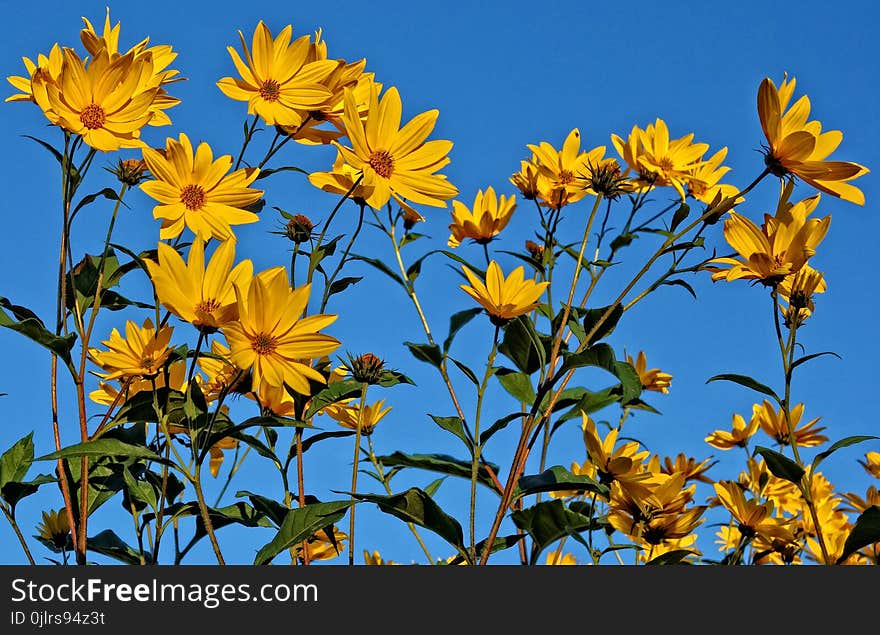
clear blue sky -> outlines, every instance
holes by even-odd
[[[513,193],[507,178],[527,155],[526,144],[547,140],[558,148],[572,127],[579,127],[586,147],[610,143],[609,136],[664,117],[674,138],[690,132],[716,149],[728,145],[729,182],[743,187],[760,172],[762,135],[754,103],[758,85],[766,75],[778,82],[785,70],[798,79],[798,94],[808,93],[823,128],[843,130],[845,139],[834,158],[859,162],[875,171],[857,181],[868,201],[864,208],[825,196],[817,213],[834,215],[831,229],[813,264],[825,273],[829,286],[803,336],[809,352],[834,349],[844,361],[825,358],[805,367],[794,383],[794,399],[806,401],[806,416],[821,416],[833,439],[854,434],[878,434],[876,418],[868,407],[878,354],[876,266],[880,160],[876,26],[880,11],[872,1],[833,5],[812,0],[796,4],[664,2],[604,3],[553,2],[457,3],[359,3],[157,2],[111,4],[112,21],[121,20],[123,48],[149,35],[153,44],[169,43],[180,53],[174,65],[188,80],[170,89],[183,103],[170,111],[173,127],[150,130],[145,137],[153,146],[180,132],[210,143],[218,153],[238,153],[245,107],[222,96],[214,82],[235,72],[225,46],[238,46],[238,28],[249,37],[260,18],[275,32],[291,22],[297,35],[322,28],[332,57],[364,58],[378,80],[401,91],[405,119],[432,107],[441,110],[433,138],[453,139],[452,163],[444,170],[469,205],[478,187]],[[734,411],[748,416],[754,394],[735,386],[704,382],[717,372],[744,372],[777,387],[782,380],[764,293],[745,284],[712,284],[705,274],[692,280],[700,301],[667,287],[629,313],[610,341],[620,352],[646,350],[650,364],[673,374],[671,394],[647,396],[664,415],[639,414],[624,430],[661,455],[685,453],[721,460],[710,474],[717,478],[736,478],[744,456],[713,450],[702,441],[711,430],[728,427]],[[21,134],[58,138],[35,106],[5,103],[0,121],[0,162],[6,194],[0,293],[48,318],[53,314],[60,188],[54,160]],[[343,341],[342,351],[374,351],[418,382],[418,388],[400,386],[383,394],[395,408],[374,435],[378,451],[463,453],[459,441],[441,433],[425,414],[453,415],[444,387],[430,368],[414,360],[400,342],[425,340],[404,292],[371,275],[330,308],[341,315],[329,331]],[[47,355],[16,333],[1,331],[0,448],[35,429],[38,456],[51,451]],[[77,46],[82,15],[101,25],[106,2],[1,2],[7,28],[0,44],[0,75],[22,74],[21,56],[47,52],[53,42]],[[336,201],[308,185],[300,175],[284,174],[269,179],[265,218],[240,230],[238,254],[252,259],[257,270],[288,262],[288,245],[270,232],[278,228],[271,204],[321,219]],[[417,287],[435,332],[445,333],[449,313],[472,306],[454,273],[437,258],[429,260]],[[397,562],[420,561],[420,552],[403,524],[363,504],[358,548],[375,548]],[[323,500],[348,487],[351,441],[330,441],[306,455],[306,476]],[[138,250],[154,247],[158,233],[150,199],[137,191],[121,217],[117,239]],[[840,451],[824,468],[840,490],[864,493],[870,479],[855,461],[878,442]],[[75,237],[77,254],[98,249],[111,208],[105,204],[86,209]],[[272,533],[225,529],[219,535],[231,561],[246,563]],[[230,490],[251,489],[278,496],[281,490],[264,460],[254,455]],[[458,339],[459,355],[477,367],[488,350],[491,331],[486,321],[473,321]],[[278,161],[314,170],[329,168],[334,152],[290,144]],[[524,202],[495,248],[519,250],[535,220],[532,204]],[[575,422],[560,431],[550,464],[584,460]],[[60,496],[51,487],[22,504],[19,515],[27,536],[38,521],[41,505],[60,506]],[[465,523],[466,483],[446,480],[437,499]],[[775,206],[776,185],[765,181],[742,210],[755,220]],[[449,212],[428,208],[424,232],[434,237],[430,247],[445,247]],[[110,526],[131,540],[118,500],[104,506],[89,527]],[[9,526],[0,522],[0,563],[24,562]],[[392,254],[379,232],[367,231],[356,251],[387,260]],[[488,456],[507,469],[513,430],[488,447]],[[577,240],[587,210],[578,205],[567,212],[563,230]],[[428,484],[434,476],[412,471],[398,477],[397,486]],[[508,412],[509,400],[489,400],[486,421]],[[65,443],[78,441],[68,392]],[[598,303],[617,294],[623,271],[599,292]],[[652,247],[646,236],[626,254],[629,262]],[[213,562],[207,543],[193,553],[191,562]],[[482,498],[484,535],[495,502]],[[88,192],[104,187],[102,172],[94,169]],[[113,313],[101,322],[104,336],[122,317]],[[436,556],[450,555],[440,541],[427,537]],[[475,261],[482,256],[476,246],[464,246],[460,252]],[[709,247],[722,245],[719,224],[708,240]],[[714,555],[710,537],[701,543],[707,556]],[[37,558],[50,554],[35,544]],[[799,198],[813,193],[800,186]]]

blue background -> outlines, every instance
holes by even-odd
[[[145,131],[145,140],[157,147],[180,132],[210,143],[217,154],[238,152],[246,106],[223,97],[214,82],[235,72],[225,46],[238,46],[237,28],[249,39],[259,18],[275,33],[291,22],[296,36],[322,28],[332,58],[365,59],[383,85],[399,87],[406,119],[432,107],[441,111],[433,136],[455,141],[446,173],[469,206],[479,187],[513,193],[508,177],[528,155],[525,144],[547,141],[559,148],[570,129],[579,127],[585,149],[604,144],[615,155],[608,136],[664,118],[673,138],[692,132],[714,150],[729,145],[727,181],[744,188],[761,170],[762,135],[754,103],[758,85],[766,75],[779,82],[785,70],[798,79],[797,95],[808,94],[824,129],[842,129],[845,139],[833,157],[878,167],[878,48],[873,30],[880,14],[873,2],[828,3],[614,3],[532,2],[426,4],[409,2],[272,3],[141,1],[112,5],[111,19],[122,22],[122,49],[149,35],[153,44],[171,43],[179,55],[174,65],[187,80],[169,88],[183,103],[169,111],[174,126]],[[755,394],[737,386],[705,382],[718,372],[742,372],[780,388],[782,379],[767,298],[759,287],[711,282],[707,273],[689,280],[701,296],[698,302],[677,288],[665,287],[630,312],[610,339],[619,352],[646,350],[650,365],[674,374],[670,395],[645,394],[664,415],[638,414],[624,429],[655,453],[715,457],[714,478],[735,478],[744,464],[743,451],[720,452],[702,442],[711,430],[729,428],[733,412],[749,417]],[[856,181],[868,200],[864,208],[824,195],[817,215],[833,214],[831,229],[812,265],[825,272],[829,287],[802,335],[808,353],[834,349],[843,359],[824,358],[804,367],[795,378],[794,400],[807,402],[806,418],[820,416],[831,437],[879,433],[874,412],[876,334],[877,170]],[[58,165],[43,149],[20,136],[31,133],[56,142],[60,136],[31,104],[4,104],[0,125],[0,164],[5,192],[0,294],[52,321],[60,214]],[[418,382],[418,388],[399,386],[382,394],[394,408],[375,433],[377,451],[464,453],[460,442],[438,430],[425,414],[453,415],[452,405],[434,369],[415,361],[400,342],[425,340],[416,316],[403,291],[357,263],[345,271],[369,278],[329,304],[341,317],[328,331],[344,342],[339,353],[374,351]],[[3,329],[0,336],[0,448],[34,429],[37,455],[52,452],[48,355],[18,334]],[[20,56],[47,52],[54,42],[78,47],[82,15],[101,28],[106,2],[0,2],[7,23],[0,47],[2,76],[24,74]],[[320,219],[337,200],[312,188],[300,174],[284,173],[265,181],[268,203],[261,222],[239,228],[238,258],[251,257],[257,270],[288,263],[289,252],[272,205]],[[358,508],[357,562],[364,547],[399,562],[423,562],[422,554],[403,524],[364,504]],[[429,260],[416,287],[438,340],[445,336],[449,313],[473,306],[440,256]],[[305,464],[308,489],[326,501],[349,486],[351,440],[332,440],[309,451]],[[136,250],[153,248],[159,236],[151,199],[139,191],[129,195],[114,238]],[[871,479],[855,461],[878,442],[841,451],[822,468],[840,490],[863,494]],[[224,500],[229,504],[238,488],[280,497],[281,485],[265,459],[251,455]],[[84,210],[74,234],[75,254],[98,251],[112,206],[104,201]],[[646,234],[623,254],[626,263],[608,276],[593,298],[598,307],[609,302],[656,243]],[[225,528],[219,534],[228,561],[247,564],[272,531]],[[459,336],[454,353],[478,369],[491,344],[488,320],[474,320]],[[329,170],[334,150],[289,144],[270,164]],[[519,250],[537,222],[533,204],[523,201],[494,249]],[[428,221],[418,229],[434,238],[409,247],[409,257],[445,245],[449,216],[446,210],[424,208]],[[573,421],[560,430],[551,451],[550,465],[584,460],[578,425]],[[61,498],[50,486],[20,505],[19,521],[29,536],[43,509],[61,506]],[[130,527],[116,498],[95,514],[90,529],[111,527],[133,543]],[[465,524],[466,483],[447,478],[436,499]],[[756,220],[776,207],[777,184],[768,179],[740,210]],[[367,228],[355,251],[391,262],[392,251],[381,233]],[[515,434],[513,426],[488,445],[487,456],[507,470]],[[0,562],[26,562],[8,524],[0,523]],[[562,233],[571,242],[580,239],[587,202],[566,209]],[[71,390],[62,393],[64,442],[79,441]],[[483,419],[488,423],[510,411],[510,399],[495,385]],[[100,155],[82,194],[114,184],[102,169],[116,159]],[[484,536],[496,506],[493,496],[481,491],[479,523]],[[394,481],[397,487],[429,484],[434,476],[407,470]],[[102,313],[95,341],[122,324],[122,314]],[[442,541],[422,531],[436,558],[452,554]],[[471,385],[464,380],[457,383],[467,412],[474,412]],[[214,562],[206,540],[187,562]],[[719,224],[708,236],[707,247],[725,251]],[[700,542],[706,557],[716,557],[709,526]],[[348,204],[339,231],[351,230],[357,207]],[[478,262],[483,257],[478,246],[464,245],[459,254]],[[194,343],[193,330],[178,322],[177,341]],[[258,161],[270,135],[264,133],[248,156]],[[135,296],[146,288],[133,275],[123,288]],[[250,402],[233,404],[242,417],[254,414]],[[657,192],[655,206],[665,205],[672,190]],[[51,554],[31,540],[38,561]],[[582,548],[569,544],[581,563],[587,558]],[[498,255],[506,271],[515,263],[509,256]],[[812,194],[808,187],[798,186],[798,199]],[[496,560],[514,562],[513,549]],[[210,500],[219,480],[207,485]],[[700,485],[698,500],[710,494]]]

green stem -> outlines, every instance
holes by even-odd
[[[356,492],[361,450],[360,445],[362,433],[362,425],[363,415],[366,403],[368,384],[363,382],[361,389],[354,448],[354,454],[352,472],[350,501],[349,546],[349,554],[348,565],[354,566],[355,532],[355,498],[354,496]]]
[[[7,520],[10,524],[25,554],[30,565],[35,565],[34,559],[12,512],[6,508],[6,505],[0,505],[0,510],[2,510]]]
[[[487,359],[486,368],[482,381],[479,387],[474,422],[474,438],[471,471],[470,506],[469,522],[470,538],[470,555],[472,564],[477,563],[476,540],[476,499],[479,468],[482,446],[480,442],[480,424],[483,404],[489,380],[495,374],[494,364],[497,353],[500,326],[496,325],[493,337],[493,344]],[[486,544],[485,551],[489,550],[490,545]]]
[[[320,306],[319,313],[323,313],[324,310],[330,297],[330,291],[333,283],[346,263],[351,250],[363,226],[365,207],[365,203],[360,203],[358,219],[355,230],[347,244],[345,249],[334,270],[327,279]]]
[[[240,166],[247,148],[253,136],[257,124],[260,116],[255,114],[250,126],[246,128],[244,141],[237,159],[234,166],[233,171],[237,170]]]

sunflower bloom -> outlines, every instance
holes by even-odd
[[[125,339],[115,327],[108,340],[101,343],[110,350],[102,351],[96,348],[89,349],[89,357],[107,373],[99,376],[106,380],[133,377],[152,378],[159,373],[171,352],[169,344],[173,329],[170,325],[162,327],[157,331],[148,317],[141,327],[131,320],[127,321]]]
[[[640,379],[643,389],[668,394],[672,378],[671,374],[663,372],[659,369],[648,369],[645,352],[641,351],[634,362],[630,355],[626,355],[626,360],[630,365],[634,367]]]
[[[344,553],[347,547],[348,535],[340,530],[337,526],[333,526],[329,531],[333,539],[327,536],[328,530],[323,530],[311,536],[306,542],[306,546],[310,561],[323,560],[327,560],[332,559]],[[293,547],[296,557],[300,558],[304,557],[302,543],[298,543]]]
[[[757,419],[762,430],[781,445],[796,445],[800,447],[814,447],[827,442],[829,437],[819,434],[825,427],[817,427],[819,417],[800,425],[805,406],[801,403],[794,406],[790,413],[790,425],[794,432],[794,444],[792,442],[789,430],[789,423],[786,419],[785,413],[781,408],[777,410],[768,400],[764,400],[762,404],[753,404],[753,417]]]
[[[344,161],[343,155],[339,151],[330,171],[309,173],[308,180],[312,185],[326,192],[341,195],[347,195],[356,202],[366,201],[372,195],[373,187],[364,185],[360,172]]]
[[[202,389],[206,399],[210,402],[218,399],[220,394],[225,394],[234,388],[239,371],[229,360],[230,352],[227,346],[215,339],[211,344],[211,355],[203,354],[199,355],[197,363],[200,369],[206,376]]]
[[[548,282],[538,282],[533,279],[524,279],[524,266],[519,266],[506,277],[497,262],[493,260],[487,270],[485,283],[467,267],[462,268],[471,285],[460,285],[460,288],[480,304],[487,312],[494,323],[499,325],[531,311],[540,304],[539,299],[548,285]]]
[[[471,239],[480,244],[486,244],[506,227],[516,207],[515,196],[503,196],[497,197],[494,190],[491,186],[486,189],[485,195],[482,189],[477,192],[472,209],[457,200],[453,201],[452,222],[449,226],[451,234],[448,240],[448,246],[454,248],[459,246],[464,239]]]
[[[375,403],[365,405],[362,414],[359,404],[354,403],[342,404],[331,404],[324,408],[322,412],[336,421],[342,426],[357,431],[359,417],[361,432],[365,435],[371,435],[376,425],[391,411],[391,407],[384,407],[385,400],[380,400]]]
[[[717,258],[710,261],[728,267],[706,267],[711,272],[713,281],[724,280],[750,279],[759,281],[768,286],[777,286],[785,277],[796,273],[806,265],[827,233],[831,219],[830,215],[821,219],[807,218],[819,203],[819,195],[805,199],[793,205],[787,205],[785,193],[775,216],[765,215],[765,221],[760,228],[749,219],[732,211],[724,226],[724,236],[730,246],[737,251],[741,258]]]
[[[826,292],[827,286],[823,274],[808,265],[804,265],[798,272],[783,279],[777,288],[779,297],[787,302],[787,306],[780,305],[780,309],[785,319],[786,326],[790,328],[794,325],[800,326],[815,310],[813,299],[814,294]]]
[[[709,469],[717,463],[707,459],[698,462],[694,457],[688,457],[683,453],[679,453],[674,459],[665,456],[662,466],[660,465],[659,456],[655,455],[649,467],[650,471],[671,475],[676,473],[680,473],[684,475],[686,481],[694,480],[710,484],[713,482],[706,474]],[[653,468],[655,458],[656,460],[656,469]]]
[[[276,267],[257,274],[249,286],[234,285],[238,301],[239,321],[227,325],[222,329],[230,348],[230,359],[239,369],[252,371],[252,388],[258,392],[264,384],[276,387],[288,386],[300,394],[310,394],[309,380],[325,383],[324,377],[308,364],[310,360],[331,354],[341,343],[333,337],[317,332],[335,321],[338,316],[322,314],[301,318],[309,300],[310,284],[292,290],[288,284],[286,268]]]
[[[185,392],[187,384],[187,365],[185,360],[178,360],[170,364],[155,376],[148,378],[133,376],[118,380],[122,382],[118,387],[115,383],[99,381],[98,388],[89,394],[90,399],[96,403],[108,406],[121,403],[120,398],[124,400],[132,398],[136,393],[147,392],[166,387],[179,392]],[[124,390],[123,394],[119,396],[120,390]],[[197,374],[196,379],[201,379]]]
[[[729,167],[722,165],[728,151],[727,146],[723,148],[691,170],[689,178],[686,183],[688,195],[708,205],[712,204],[717,197],[724,199],[735,196],[739,191],[737,187],[719,182],[729,171]],[[737,203],[743,202],[743,198],[739,196]]]
[[[446,200],[458,195],[458,189],[449,182],[445,176],[435,173],[451,161],[447,156],[453,145],[451,141],[443,140],[425,141],[435,126],[439,111],[435,109],[419,114],[401,128],[402,101],[395,87],[390,87],[379,101],[379,87],[375,85],[371,87],[367,119],[363,122],[353,89],[346,89],[342,121],[352,148],[334,142],[346,162],[357,171],[364,185],[373,190],[366,199],[367,204],[376,209],[383,207],[392,197],[404,208],[409,207],[408,202],[446,208]]]
[[[760,503],[754,499],[746,499],[740,485],[732,481],[718,481],[714,486],[718,501],[731,515],[737,523],[740,534],[748,538],[760,535],[766,538],[775,538],[788,542],[794,542],[794,537],[791,531],[787,526],[788,522],[772,516],[773,506],[772,502]]]
[[[216,84],[225,95],[235,100],[248,102],[248,113],[258,115],[269,125],[300,126],[308,112],[320,109],[333,95],[324,83],[343,61],[323,59],[308,62],[311,50],[311,35],[304,35],[291,42],[292,26],[287,24],[274,39],[266,24],[261,21],[256,25],[250,49],[241,30],[239,34],[245,61],[232,46],[226,47],[241,78],[223,77]]]
[[[533,154],[530,161],[521,161],[521,167],[519,171],[511,175],[509,180],[520,192],[525,200],[534,200],[539,197],[543,186],[544,178],[540,176],[537,158]]]
[[[596,467],[599,481],[606,484],[616,482],[625,490],[632,499],[640,504],[651,495],[653,474],[644,469],[643,462],[649,455],[649,451],[641,450],[638,442],[628,442],[617,448],[618,430],[611,429],[604,440],[599,437],[594,420],[582,412],[582,424],[583,438],[589,459]]]
[[[61,550],[66,547],[70,531],[69,520],[63,508],[56,511],[52,510],[41,512],[42,518],[42,522],[37,525],[36,529],[38,533],[38,537],[47,543],[51,543],[56,549]]]
[[[238,318],[234,284],[244,285],[253,276],[253,266],[250,260],[245,260],[234,267],[235,245],[234,241],[226,241],[219,245],[207,265],[205,266],[204,243],[197,238],[191,245],[186,264],[174,248],[163,242],[158,243],[158,263],[149,260],[145,262],[160,302],[175,315],[201,329],[210,332]]]
[[[806,94],[789,107],[796,83],[795,77],[789,80],[786,76],[778,88],[770,78],[765,78],[759,87],[757,105],[760,122],[768,144],[764,161],[772,174],[781,177],[791,175],[801,178],[804,182],[825,193],[861,205],[865,202],[863,192],[849,182],[869,172],[867,167],[851,162],[826,160],[828,156],[837,149],[843,138],[842,132],[836,130],[823,132],[820,121],[809,121],[810,101]]]
[[[36,63],[26,56],[22,58],[28,76],[7,76],[7,81],[20,92],[5,98],[6,102],[29,101],[36,103],[33,93],[32,84],[32,79],[36,73],[42,74],[44,85],[49,83],[58,85],[61,74],[64,58],[64,54],[60,45],[56,43],[52,47],[48,56],[43,54],[38,55]]]
[[[866,453],[864,461],[860,460],[858,461],[868,473],[876,478],[880,478],[880,452],[872,451]]]
[[[247,187],[258,177],[258,169],[242,169],[229,173],[233,158],[229,155],[223,155],[214,160],[210,146],[203,141],[194,152],[187,134],[181,133],[178,140],[168,137],[164,152],[144,147],[143,157],[154,178],[141,184],[142,191],[161,203],[153,208],[153,218],[162,219],[160,239],[177,238],[186,226],[203,241],[213,238],[224,241],[236,238],[230,226],[255,222],[260,219],[256,214],[243,208],[259,200],[264,192]]]
[[[704,439],[707,444],[722,450],[727,450],[737,447],[746,448],[749,440],[757,430],[759,426],[759,422],[753,418],[748,424],[742,416],[738,414],[734,414],[732,420],[732,429],[730,432],[723,430],[716,430]]]
[[[585,180],[589,178],[592,168],[602,161],[605,151],[605,146],[599,146],[587,152],[580,150],[581,139],[579,131],[576,127],[567,135],[561,150],[557,150],[549,143],[545,141],[538,144],[527,144],[537,161],[539,175],[543,178],[543,186],[539,191],[539,196],[547,206],[553,209],[559,209],[566,205],[577,202],[591,192]]]
[[[111,61],[106,51],[102,50],[87,64],[71,49],[64,49],[64,57],[59,78],[54,82],[48,73],[35,72],[31,79],[33,97],[50,122],[76,135],[81,135],[86,144],[99,151],[107,152],[125,148],[138,148],[144,145],[140,138],[140,131],[152,118],[152,103],[159,89],[139,90],[139,78],[145,66],[153,66],[149,58],[136,58],[132,52]]]

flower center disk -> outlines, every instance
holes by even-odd
[[[180,202],[190,211],[195,211],[202,208],[206,200],[206,195],[204,189],[198,185],[190,184],[181,189]]]
[[[264,81],[259,90],[259,94],[264,100],[271,101],[275,101],[279,98],[280,92],[280,84],[275,80],[269,79]]]
[[[253,350],[259,355],[268,355],[275,351],[277,347],[277,338],[271,335],[263,333],[260,333],[251,338],[251,345]]]
[[[87,129],[92,130],[99,129],[104,125],[106,118],[104,111],[101,107],[95,104],[90,104],[84,108],[80,115],[80,120]]]
[[[384,178],[389,178],[392,174],[394,165],[393,158],[389,152],[383,150],[381,151],[373,151],[369,158],[369,164],[378,175]]]

